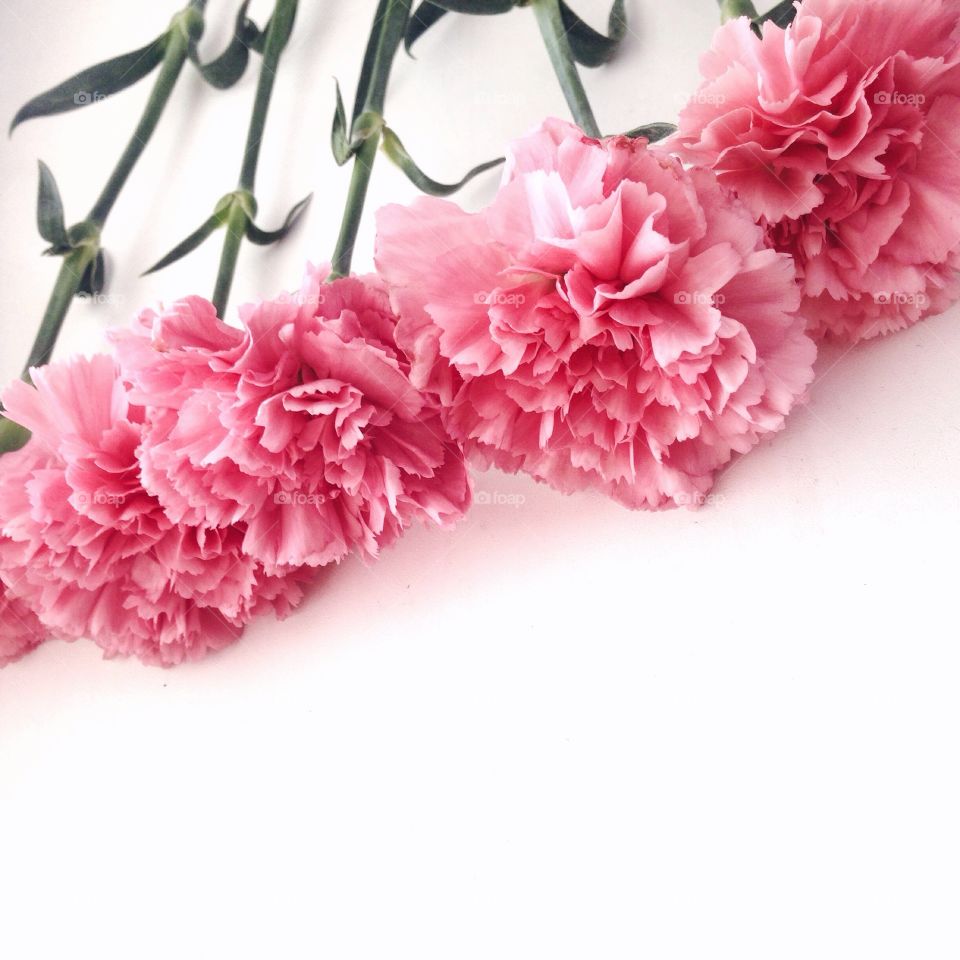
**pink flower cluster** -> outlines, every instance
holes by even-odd
[[[766,22],[759,40],[743,17],[721,27],[701,64],[704,82],[680,116],[679,131],[670,144],[687,162],[715,171],[720,182],[734,190],[764,227],[777,249],[794,256],[803,286],[802,312],[815,335],[831,334],[853,341],[897,330],[944,309],[960,296],[960,21],[952,0],[804,0],[786,30]]]
[[[109,656],[136,655],[146,662],[167,665],[202,656],[237,639],[245,624],[262,611],[284,616],[300,602],[313,569],[352,553],[373,557],[417,518],[445,525],[459,518],[470,502],[470,485],[459,449],[442,432],[435,402],[410,385],[408,364],[396,348],[386,295],[374,279],[349,278],[324,284],[313,270],[300,293],[247,307],[242,331],[221,323],[208,302],[190,297],[161,312],[144,311],[131,330],[117,335],[118,361],[106,354],[33,370],[33,385],[17,381],[3,394],[8,416],[34,435],[23,451],[4,455],[0,475],[0,660],[6,662],[36,646],[45,635],[93,639]]]
[[[566,492],[595,486],[632,508],[701,502],[719,468],[777,429],[811,380],[815,348],[795,311],[800,297],[790,256],[774,252],[744,206],[726,192],[709,172],[686,173],[676,160],[648,148],[646,141],[619,136],[594,141],[566,122],[550,121],[511,148],[501,189],[488,209],[473,215],[444,200],[422,198],[409,207],[387,206],[378,215],[377,266],[392,289],[400,323],[397,337],[412,356],[415,382],[441,396],[448,428],[479,464],[526,472]]]
[[[208,302],[194,296],[142,314],[112,337],[116,354],[52,364],[2,394],[8,416],[33,432],[25,449],[4,456],[0,473],[0,667],[52,637],[93,639],[105,652],[165,665],[199,657],[231,642],[262,611],[284,616],[298,604],[319,568],[353,555],[372,561],[416,520],[449,527],[469,508],[472,490],[464,462],[527,474],[566,493],[593,488],[634,509],[700,504],[723,466],[778,430],[812,381],[817,338],[829,333],[855,341],[904,327],[960,298],[960,24],[948,0],[804,0],[787,29],[767,23],[758,38],[745,17],[723,26],[702,63],[705,81],[681,116],[679,132],[662,146],[618,135],[594,140],[569,123],[551,119],[511,146],[499,192],[476,214],[431,197],[378,211],[377,276],[324,280],[324,271],[310,268],[299,292],[240,308],[240,327],[227,325]]]

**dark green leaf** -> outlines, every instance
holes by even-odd
[[[347,135],[345,110],[339,86],[336,82],[336,108],[331,133],[331,146],[334,158],[338,166],[344,165],[349,159],[353,152],[350,146]]]
[[[425,32],[445,15],[448,11],[439,5],[428,0],[423,0],[411,15],[405,32],[404,41],[406,52],[410,55],[412,46]]]
[[[96,296],[102,292],[105,281],[105,265],[104,254],[102,250],[98,250],[96,257],[87,265],[78,288],[78,296]]]
[[[229,211],[229,207],[225,210],[218,210],[212,215],[195,231],[142,274],[144,276],[160,270],[182,258],[197,248],[217,229],[224,223]]]
[[[61,197],[54,176],[45,163],[39,161],[39,178],[37,212],[38,229],[42,238],[52,244],[55,249],[64,248],[69,244],[65,225]]]
[[[166,44],[166,33],[149,44],[133,52],[119,56],[82,71],[32,99],[18,110],[10,126],[10,131],[27,119],[70,111],[99,101],[130,86],[150,73],[162,61]]]
[[[515,0],[431,0],[437,5],[450,12],[477,15],[494,15],[507,12],[519,3]]]
[[[461,180],[453,184],[446,184],[436,181],[424,174],[412,159],[395,133],[387,127],[384,127],[382,145],[384,151],[388,156],[406,175],[410,181],[422,191],[433,196],[447,196],[453,194],[475,176],[504,162],[504,158],[499,158],[479,165],[470,170]]]
[[[288,214],[283,224],[279,229],[272,231],[264,231],[255,226],[252,221],[247,224],[246,237],[252,242],[259,245],[267,245],[282,240],[292,229],[312,199],[312,193],[294,206]]]
[[[635,128],[625,133],[624,135],[631,138],[638,138],[642,137],[646,139],[651,143],[661,140],[675,132],[678,128],[674,124],[662,122],[663,123],[654,123]]]
[[[250,41],[260,32],[256,26],[246,15],[250,0],[244,0],[239,10],[236,18],[233,38],[223,53],[218,57],[206,64],[200,63],[195,44],[190,49],[190,58],[206,81],[218,89],[226,89],[238,81],[245,71],[249,57]]]
[[[624,8],[624,0],[615,0],[610,13],[608,23],[609,37],[595,30],[577,16],[567,5],[564,0],[560,0],[561,16],[575,59],[584,66],[595,67],[607,62],[613,57],[626,31],[626,18]]]
[[[30,439],[31,433],[20,425],[4,417],[0,417],[0,453],[10,452],[21,449]]]
[[[797,6],[793,0],[783,0],[765,14],[758,17],[753,20],[753,25],[755,29],[759,29],[760,25],[769,21],[782,28],[786,28],[789,24],[793,22],[797,12]]]

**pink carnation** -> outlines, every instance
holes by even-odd
[[[5,666],[32,650],[46,638],[46,632],[35,614],[7,588],[0,578],[0,667]]]
[[[944,0],[805,0],[788,29],[765,23],[762,40],[754,36],[745,17],[721,27],[700,65],[705,81],[679,118],[679,132],[668,145],[693,164],[713,170],[724,184],[734,189],[770,234],[776,248],[795,255],[805,298],[802,309],[814,332],[857,340],[896,330],[945,309],[960,293],[957,277],[960,255],[960,38],[956,5]]]
[[[0,472],[0,577],[35,611],[46,629],[67,639],[89,636],[110,656],[135,654],[147,662],[167,665],[198,658],[237,639],[244,624],[261,611],[272,610],[282,617],[301,599],[300,576],[296,570],[269,571],[241,551],[244,530],[238,526],[211,530],[172,521],[141,483],[137,452],[143,433],[143,409],[133,404],[112,358],[102,355],[32,370],[35,387],[18,380],[2,396],[10,418],[33,431],[33,438],[22,450],[4,455]]]
[[[339,560],[352,551],[372,559],[416,518],[446,525],[460,517],[470,502],[470,487],[462,453],[443,428],[436,402],[411,384],[408,363],[394,343],[395,323],[387,296],[374,278],[351,277],[324,284],[321,270],[310,271],[299,294],[240,308],[243,330],[222,323],[209,302],[192,296],[161,312],[144,311],[132,331],[116,337],[122,366],[134,384],[133,397],[148,408],[142,451],[144,483],[176,522],[222,527],[241,522],[247,527],[240,550],[272,571],[290,565],[318,566]]]
[[[677,161],[653,154],[644,141],[616,137],[597,142],[567,123],[553,120],[512,146],[501,190],[486,211],[472,215],[443,200],[421,198],[409,207],[388,206],[378,213],[377,261],[401,315],[398,337],[413,356],[416,379],[443,398],[450,430],[479,462],[526,472],[564,491],[596,486],[632,508],[700,502],[718,468],[776,429],[811,379],[815,349],[794,312],[800,298],[790,257],[767,248],[761,229],[707,172],[685,173]]]

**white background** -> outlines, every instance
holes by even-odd
[[[514,505],[479,505],[455,533],[416,529],[374,567],[343,563],[288,622],[258,621],[237,646],[201,664],[166,671],[102,659],[93,644],[50,644],[0,675],[0,952],[13,960],[66,957],[518,960],[718,958],[955,958],[960,950],[957,561],[960,526],[960,312],[956,309],[905,333],[852,350],[824,350],[808,406],[793,415],[784,432],[727,471],[703,510],[634,515],[596,495],[564,498],[521,477],[478,476],[480,494]],[[235,89],[218,94],[187,69],[168,113],[104,231],[111,271],[107,304],[74,306],[60,352],[94,349],[103,330],[152,300],[211,290],[220,242],[150,279],[135,276],[206,216],[219,196],[233,188],[259,59]],[[451,180],[550,113],[566,115],[529,10],[493,18],[449,17],[421,42],[417,61],[399,56],[387,116],[427,172]],[[316,191],[308,219],[281,247],[243,249],[233,303],[297,286],[303,261],[329,258],[348,177],[328,155],[334,75],[351,94],[374,0],[305,1],[279,79],[258,181],[262,223],[272,227],[301,195]],[[26,353],[57,268],[33,230],[36,158],[54,169],[71,222],[87,211],[134,124],[150,81],[83,112],[26,123],[3,147],[0,207],[0,375],[14,377]],[[176,2],[0,0],[0,123],[29,97],[88,64],[140,45],[162,30]],[[585,77],[602,127],[610,132],[676,116],[717,20],[713,0],[628,0],[632,31],[617,62]],[[376,169],[369,209],[415,192],[385,160]],[[228,33],[234,5],[211,0],[204,52],[217,53]],[[474,208],[493,192],[494,173],[459,197]],[[356,267],[371,266],[371,219],[360,234]],[[599,27],[606,0],[573,4]],[[270,5],[256,1],[251,12],[263,23]]]

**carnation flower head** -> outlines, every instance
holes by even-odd
[[[400,318],[397,337],[412,355],[416,380],[434,391],[445,405],[447,425],[478,463],[527,472],[565,492],[595,486],[632,508],[700,503],[719,467],[779,427],[811,379],[815,348],[794,312],[800,298],[791,258],[773,251],[747,211],[706,172],[685,173],[678,160],[651,151],[645,141],[621,137],[592,140],[570,123],[550,120],[511,147],[501,189],[487,209],[473,215],[446,201],[423,197],[408,207],[391,205],[378,213],[377,264],[391,290]]]
[[[324,283],[324,270],[310,268],[300,291],[240,308],[241,330],[223,323],[209,302],[194,296],[162,310],[141,312],[133,328],[115,337],[124,372],[133,382],[133,397],[147,409],[141,451],[144,483],[176,521],[219,528],[242,522],[246,530],[240,550],[272,571],[291,565],[321,566],[355,553],[372,559],[416,519],[447,525],[459,518],[470,503],[470,485],[461,449],[444,431],[436,400],[412,386],[408,362],[394,341],[395,319],[385,292],[375,277],[348,277]]]
[[[18,380],[2,394],[8,417],[32,431],[33,437],[22,450],[4,455],[0,472],[0,579],[22,604],[33,610],[46,630],[65,639],[90,637],[110,656],[134,654],[149,663],[168,665],[200,657],[235,640],[252,616],[269,609],[283,617],[301,599],[304,574],[296,569],[268,571],[240,550],[245,530],[235,525],[217,530],[173,521],[142,485],[137,452],[142,441],[144,409],[133,403],[112,356],[98,355],[31,370],[33,385]]]
[[[771,236],[776,247],[795,256],[805,297],[802,309],[814,333],[854,341],[900,329],[949,306],[960,294],[956,271],[960,263],[960,27],[955,4],[945,0],[804,0],[787,29],[766,22],[760,40],[743,17],[721,27],[700,64],[704,82],[680,116],[678,133],[668,142],[687,162],[713,170],[722,183],[734,189]]]

